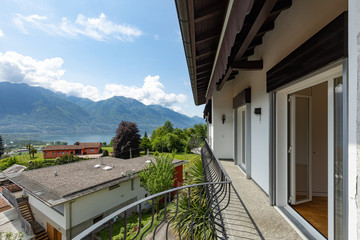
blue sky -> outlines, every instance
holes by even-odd
[[[8,81],[16,83],[22,82],[35,86],[39,86],[71,95],[89,98],[96,101],[118,95],[134,98],[146,104],[159,104],[190,116],[196,115],[202,116],[203,106],[196,107],[194,103],[182,44],[174,1],[164,0],[148,1],[132,0],[100,1],[78,0],[74,1],[2,0],[0,12],[0,81]]]

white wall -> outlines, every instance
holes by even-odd
[[[49,223],[59,231],[61,232],[63,240],[66,236],[65,228],[66,230],[66,216],[59,213],[34,197],[32,195],[28,194],[28,199],[35,219],[40,225],[46,229],[47,227],[47,223]]]
[[[349,73],[348,77],[349,83],[349,110],[348,133],[349,148],[348,149],[348,177],[349,187],[348,191],[349,216],[348,220],[349,226],[349,239],[360,239],[360,160],[360,145],[358,144],[360,140],[360,127],[359,123],[360,115],[360,90],[358,85],[360,80],[360,5],[359,0],[349,0],[349,12],[348,51],[349,55],[348,60],[348,65]]]
[[[107,188],[80,198],[77,198],[72,204],[72,226],[75,226],[83,222],[94,218],[126,201],[127,201],[135,197],[137,197],[138,200],[145,197],[146,191],[140,187],[140,178],[136,177],[134,183],[135,189],[131,190],[131,180],[121,183],[120,182],[120,187],[110,190]]]
[[[213,114],[212,112],[213,119],[212,123],[213,127],[213,135],[214,133],[213,142],[213,150],[215,155],[220,159],[234,159],[233,152],[233,111],[232,107],[233,105],[232,88],[231,84],[226,84],[220,92],[216,91],[213,94],[212,98]],[[222,118],[223,113],[227,117],[223,125]]]
[[[282,12],[275,22],[275,29],[267,33],[263,38],[263,44],[255,49],[255,54],[253,59],[263,59],[264,63],[264,67],[262,71],[243,71],[238,74],[235,79],[226,83],[221,91],[213,93],[213,104],[218,110],[218,114],[214,116],[214,123],[217,122],[214,126],[214,133],[215,143],[223,140],[230,135],[227,128],[218,123],[221,119],[220,110],[229,111],[232,104],[232,98],[246,88],[251,86],[251,106],[252,110],[251,121],[251,175],[254,181],[268,194],[269,188],[269,144],[268,140],[269,136],[269,98],[266,92],[266,72],[331,21],[343,12],[347,10],[347,3],[341,0],[335,0],[331,1],[325,0],[295,0],[291,8]],[[218,147],[224,147],[224,150],[216,149],[215,154],[223,154],[232,152],[228,146],[224,144],[218,143]],[[254,108],[262,108],[261,118],[253,114]],[[230,97],[229,94],[230,88],[232,92]],[[228,108],[224,105],[229,103]],[[225,136],[223,136],[224,131],[221,130],[225,130]],[[284,147],[287,147],[285,143]]]

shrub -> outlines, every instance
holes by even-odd
[[[18,162],[16,158],[15,157],[12,157],[5,159],[1,161],[0,166],[0,170],[2,171],[8,168],[9,167],[10,167]]]
[[[105,149],[103,152],[102,157],[109,156],[109,154],[108,150]]]

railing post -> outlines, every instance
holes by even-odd
[[[112,222],[111,224],[112,220],[109,220],[109,240],[112,240]]]

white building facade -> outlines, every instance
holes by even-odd
[[[178,13],[195,101],[197,105],[206,104],[204,114],[207,119],[209,143],[218,159],[230,159],[269,196],[269,203],[280,210],[306,236],[311,236],[317,239],[360,239],[359,177],[360,167],[358,140],[360,140],[360,130],[358,117],[360,112],[360,94],[358,85],[360,78],[360,19],[360,2],[355,0],[312,1],[308,0],[280,1],[245,1],[239,2],[230,0],[224,7],[223,17],[204,3],[184,6],[177,3]],[[201,24],[216,26],[216,21],[221,27],[217,38],[207,45],[204,39]],[[315,220],[303,211],[305,207],[316,214]],[[205,53],[209,59],[207,76],[205,67],[206,62]],[[232,30],[235,34],[229,34]]]

